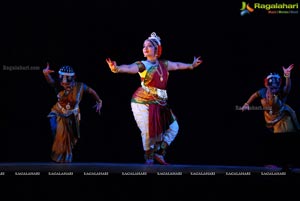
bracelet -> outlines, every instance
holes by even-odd
[[[284,74],[285,79],[286,78],[289,78],[290,76],[289,72],[288,74]]]
[[[119,68],[116,66],[115,65],[114,69],[110,70],[114,73],[118,73],[119,72]]]
[[[193,70],[194,69],[193,64],[191,64],[191,68],[189,69]]]
[[[244,102],[244,106],[248,106],[250,105],[246,102],[245,104]]]

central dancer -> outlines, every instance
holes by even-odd
[[[195,57],[192,63],[175,62],[168,60],[159,60],[162,53],[161,39],[154,31],[144,42],[142,51],[147,60],[137,61],[131,64],[116,65],[118,64],[116,62],[107,57],[106,61],[110,69],[114,73],[123,73],[134,74],[139,73],[141,80],[141,85],[134,93],[131,100],[131,106],[134,117],[141,132],[141,136],[144,150],[145,164],[150,165],[156,161],[160,164],[165,165],[169,164],[165,160],[166,151],[177,135],[179,130],[179,126],[174,114],[167,104],[167,86],[169,74],[169,71],[182,70],[191,70],[199,66],[202,62],[201,57]]]

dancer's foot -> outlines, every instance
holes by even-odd
[[[145,165],[153,165],[154,164],[154,160],[152,159],[148,159],[145,161]]]
[[[162,165],[170,165],[164,160],[164,156],[163,155],[155,154],[154,155],[154,159],[159,163]]]

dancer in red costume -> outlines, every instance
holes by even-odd
[[[138,73],[141,79],[141,85],[134,93],[131,100],[131,106],[134,117],[141,132],[141,136],[144,150],[145,163],[150,165],[154,163],[154,160],[161,164],[165,165],[169,164],[165,160],[165,155],[167,149],[175,138],[179,130],[178,123],[174,114],[167,104],[167,84],[169,76],[169,71],[182,70],[192,70],[200,65],[202,61],[200,57],[195,57],[192,63],[175,62],[168,60],[161,60],[159,59],[162,53],[162,47],[160,38],[154,31],[144,42],[142,51],[147,60],[137,61],[131,64],[116,65],[118,64],[109,58],[106,59],[107,64],[113,73],[121,73],[136,74]]]

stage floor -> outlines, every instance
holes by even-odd
[[[140,192],[145,192],[148,198],[152,200],[222,200],[230,198],[230,200],[277,200],[293,201],[295,196],[299,198],[298,188],[300,180],[300,168],[294,168],[289,171],[285,171],[278,167],[240,166],[216,165],[174,164],[165,166],[157,164],[151,165],[147,165],[136,163],[110,163],[88,162],[59,163],[49,162],[2,162],[0,165],[0,179],[3,185],[1,193],[7,193],[10,198],[15,197],[23,200],[27,199],[31,201],[50,200],[84,200],[90,201],[103,200],[131,200],[134,198],[141,198]],[[288,189],[287,193],[284,189]]]
[[[173,175],[179,176],[183,175],[196,176],[212,176],[216,175],[237,176],[244,176],[259,175],[263,176],[274,175],[282,176],[291,174],[296,175],[300,175],[300,168],[291,168],[286,171],[280,167],[274,166],[236,166],[214,165],[201,165],[181,164],[159,165],[160,164],[149,165],[134,163],[115,163],[81,162],[65,163],[43,162],[12,162],[8,163],[0,163],[0,175],[15,176],[30,175],[34,176],[45,175],[51,176],[59,175],[74,176],[72,175],[93,176],[97,176],[120,175],[124,176],[137,175],[143,176],[150,175]]]

